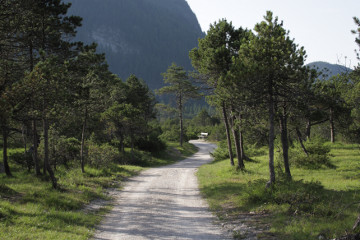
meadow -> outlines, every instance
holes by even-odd
[[[254,227],[262,227],[267,226],[267,230],[257,236],[261,239],[269,239],[271,235],[276,239],[293,240],[326,239],[332,239],[352,232],[352,227],[360,212],[360,149],[358,144],[326,143],[331,148],[330,156],[331,167],[323,167],[319,169],[311,169],[292,167],[292,181],[287,180],[280,163],[280,159],[276,159],[277,182],[274,187],[264,188],[269,178],[268,173],[268,157],[266,148],[258,149],[255,155],[251,157],[252,161],[246,163],[246,171],[240,171],[230,166],[230,161],[227,159],[213,162],[200,168],[198,175],[202,192],[208,200],[211,209],[224,221],[228,221],[235,217],[250,213],[257,215]],[[239,239],[246,238],[244,234],[235,232],[234,235]]]

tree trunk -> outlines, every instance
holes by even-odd
[[[7,152],[8,146],[8,129],[4,126],[2,127],[3,133],[3,159],[4,169],[7,176],[10,177],[12,176],[8,162],[8,156]]]
[[[35,167],[35,173],[37,176],[41,175],[40,168],[40,166],[38,156],[38,141],[37,130],[36,121],[34,118],[33,123],[33,159]]]
[[[122,133],[120,136],[120,152],[124,154],[125,152],[124,141],[124,137]]]
[[[28,171],[29,173],[31,170],[31,164],[29,160],[28,161],[27,150],[27,131],[28,133],[27,128],[28,130],[27,125],[28,124],[23,124],[22,127],[22,135],[24,146],[24,156],[26,160]]]
[[[22,125],[22,135],[24,146],[24,154],[26,154],[27,150],[27,141],[26,134],[24,128],[27,126]]]
[[[235,121],[236,119],[234,115],[234,114],[233,110],[231,114],[231,118],[230,120],[232,132],[234,140],[236,152],[238,163],[238,168],[240,169],[244,169],[245,166],[244,165],[241,153],[240,146],[239,135],[235,125]]]
[[[49,128],[48,124],[48,120],[45,118],[43,118],[43,124],[44,150],[44,165],[46,170],[49,174],[52,182],[53,188],[56,189],[57,187],[57,181],[54,175],[54,173],[52,169],[51,168],[49,161],[49,153],[48,134],[48,128]],[[45,175],[45,172],[44,173]]]
[[[82,173],[85,173],[85,168],[84,151],[85,137],[85,133],[87,121],[87,117],[88,113],[87,107],[85,108],[84,119],[82,128],[81,143],[80,157],[81,165],[81,169]]]
[[[306,125],[306,140],[310,140],[311,130],[311,122],[309,118]]]
[[[179,101],[178,105],[179,103],[178,109],[179,107],[179,113],[180,129],[180,145],[182,148],[183,144],[183,118],[182,109],[183,111],[182,106],[183,108],[182,103],[182,98],[180,95],[179,100]]]
[[[234,163],[232,149],[230,134],[229,126],[227,116],[225,102],[222,102],[222,107],[223,117],[224,123],[226,130],[227,141],[229,154],[230,160],[231,165],[233,166],[235,165]]]
[[[330,108],[330,118],[329,116],[330,124],[331,138],[331,142],[334,143],[335,141],[335,133],[334,118],[334,113],[332,108]]]
[[[288,155],[289,147],[288,140],[287,121],[287,117],[286,106],[283,107],[283,113],[281,117],[280,115],[280,124],[281,138],[283,153],[283,158],[286,176],[290,179],[291,179],[291,175],[289,163],[289,153]]]
[[[132,133],[131,135],[131,159],[133,163],[134,161],[134,139]]]
[[[239,130],[239,142],[240,148],[241,158],[244,160],[242,161],[249,160],[250,160],[250,158],[246,156],[244,149],[244,145],[243,134],[241,123],[242,118],[241,114],[239,114],[239,118],[240,124],[238,132]]]
[[[275,178],[274,159],[274,140],[275,136],[274,131],[274,102],[272,88],[272,84],[270,84],[269,89],[270,87],[269,96],[269,136],[269,167],[270,179],[267,185],[268,186],[270,186],[274,184],[275,182]]]
[[[298,127],[296,127],[296,131],[298,139],[303,150],[306,155],[309,156],[308,152],[303,143],[303,142],[302,138],[301,133]]]

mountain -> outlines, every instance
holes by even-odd
[[[66,0],[72,4],[68,14],[80,16],[83,18],[83,26],[78,29],[78,33],[75,40],[79,40],[89,44],[93,42],[98,43],[98,52],[104,52],[112,72],[118,74],[122,79],[126,79],[130,74],[134,74],[141,78],[148,84],[151,89],[156,89],[162,86],[162,78],[161,73],[166,71],[169,66],[174,62],[188,70],[192,69],[188,55],[189,51],[198,45],[198,39],[204,36],[196,17],[185,0]]]
[[[326,77],[328,78],[335,75],[337,75],[343,73],[351,72],[352,71],[351,69],[341,65],[335,64],[331,64],[326,62],[316,61],[318,62],[313,62],[306,65],[309,66],[312,68],[322,72],[329,77]]]

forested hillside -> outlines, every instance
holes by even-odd
[[[87,43],[98,42],[98,52],[102,52],[106,53],[107,60],[110,66],[110,70],[119,75],[122,79],[126,79],[130,74],[135,74],[139,77],[145,80],[151,89],[155,89],[160,87],[162,83],[161,73],[166,71],[173,61],[187,69],[191,68],[188,52],[197,45],[198,38],[204,36],[196,17],[185,0],[158,0],[154,1],[140,0],[135,1],[119,0],[108,0],[104,1],[92,0],[70,0],[72,6],[69,10],[69,14],[80,16],[83,18],[82,27],[78,28],[78,33],[76,39]]]
[[[308,66],[319,71],[323,72],[324,75],[326,75],[326,77],[329,77],[337,75],[343,73],[348,73],[352,71],[350,68],[337,64],[331,64],[326,62],[318,61],[317,62],[313,62],[306,65]]]

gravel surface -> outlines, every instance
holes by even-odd
[[[218,225],[213,222],[217,220],[208,210],[206,202],[201,198],[198,187],[197,179],[195,175],[198,167],[212,160],[208,152],[214,151],[215,145],[201,141],[191,141],[200,149],[197,153],[191,157],[175,164],[159,168],[155,168],[144,171],[138,176],[130,179],[126,184],[123,190],[117,192],[115,196],[115,205],[113,209],[106,217],[96,232],[94,239],[104,240],[107,239],[132,240],[149,239],[196,239],[213,240],[232,239],[227,232]]]

